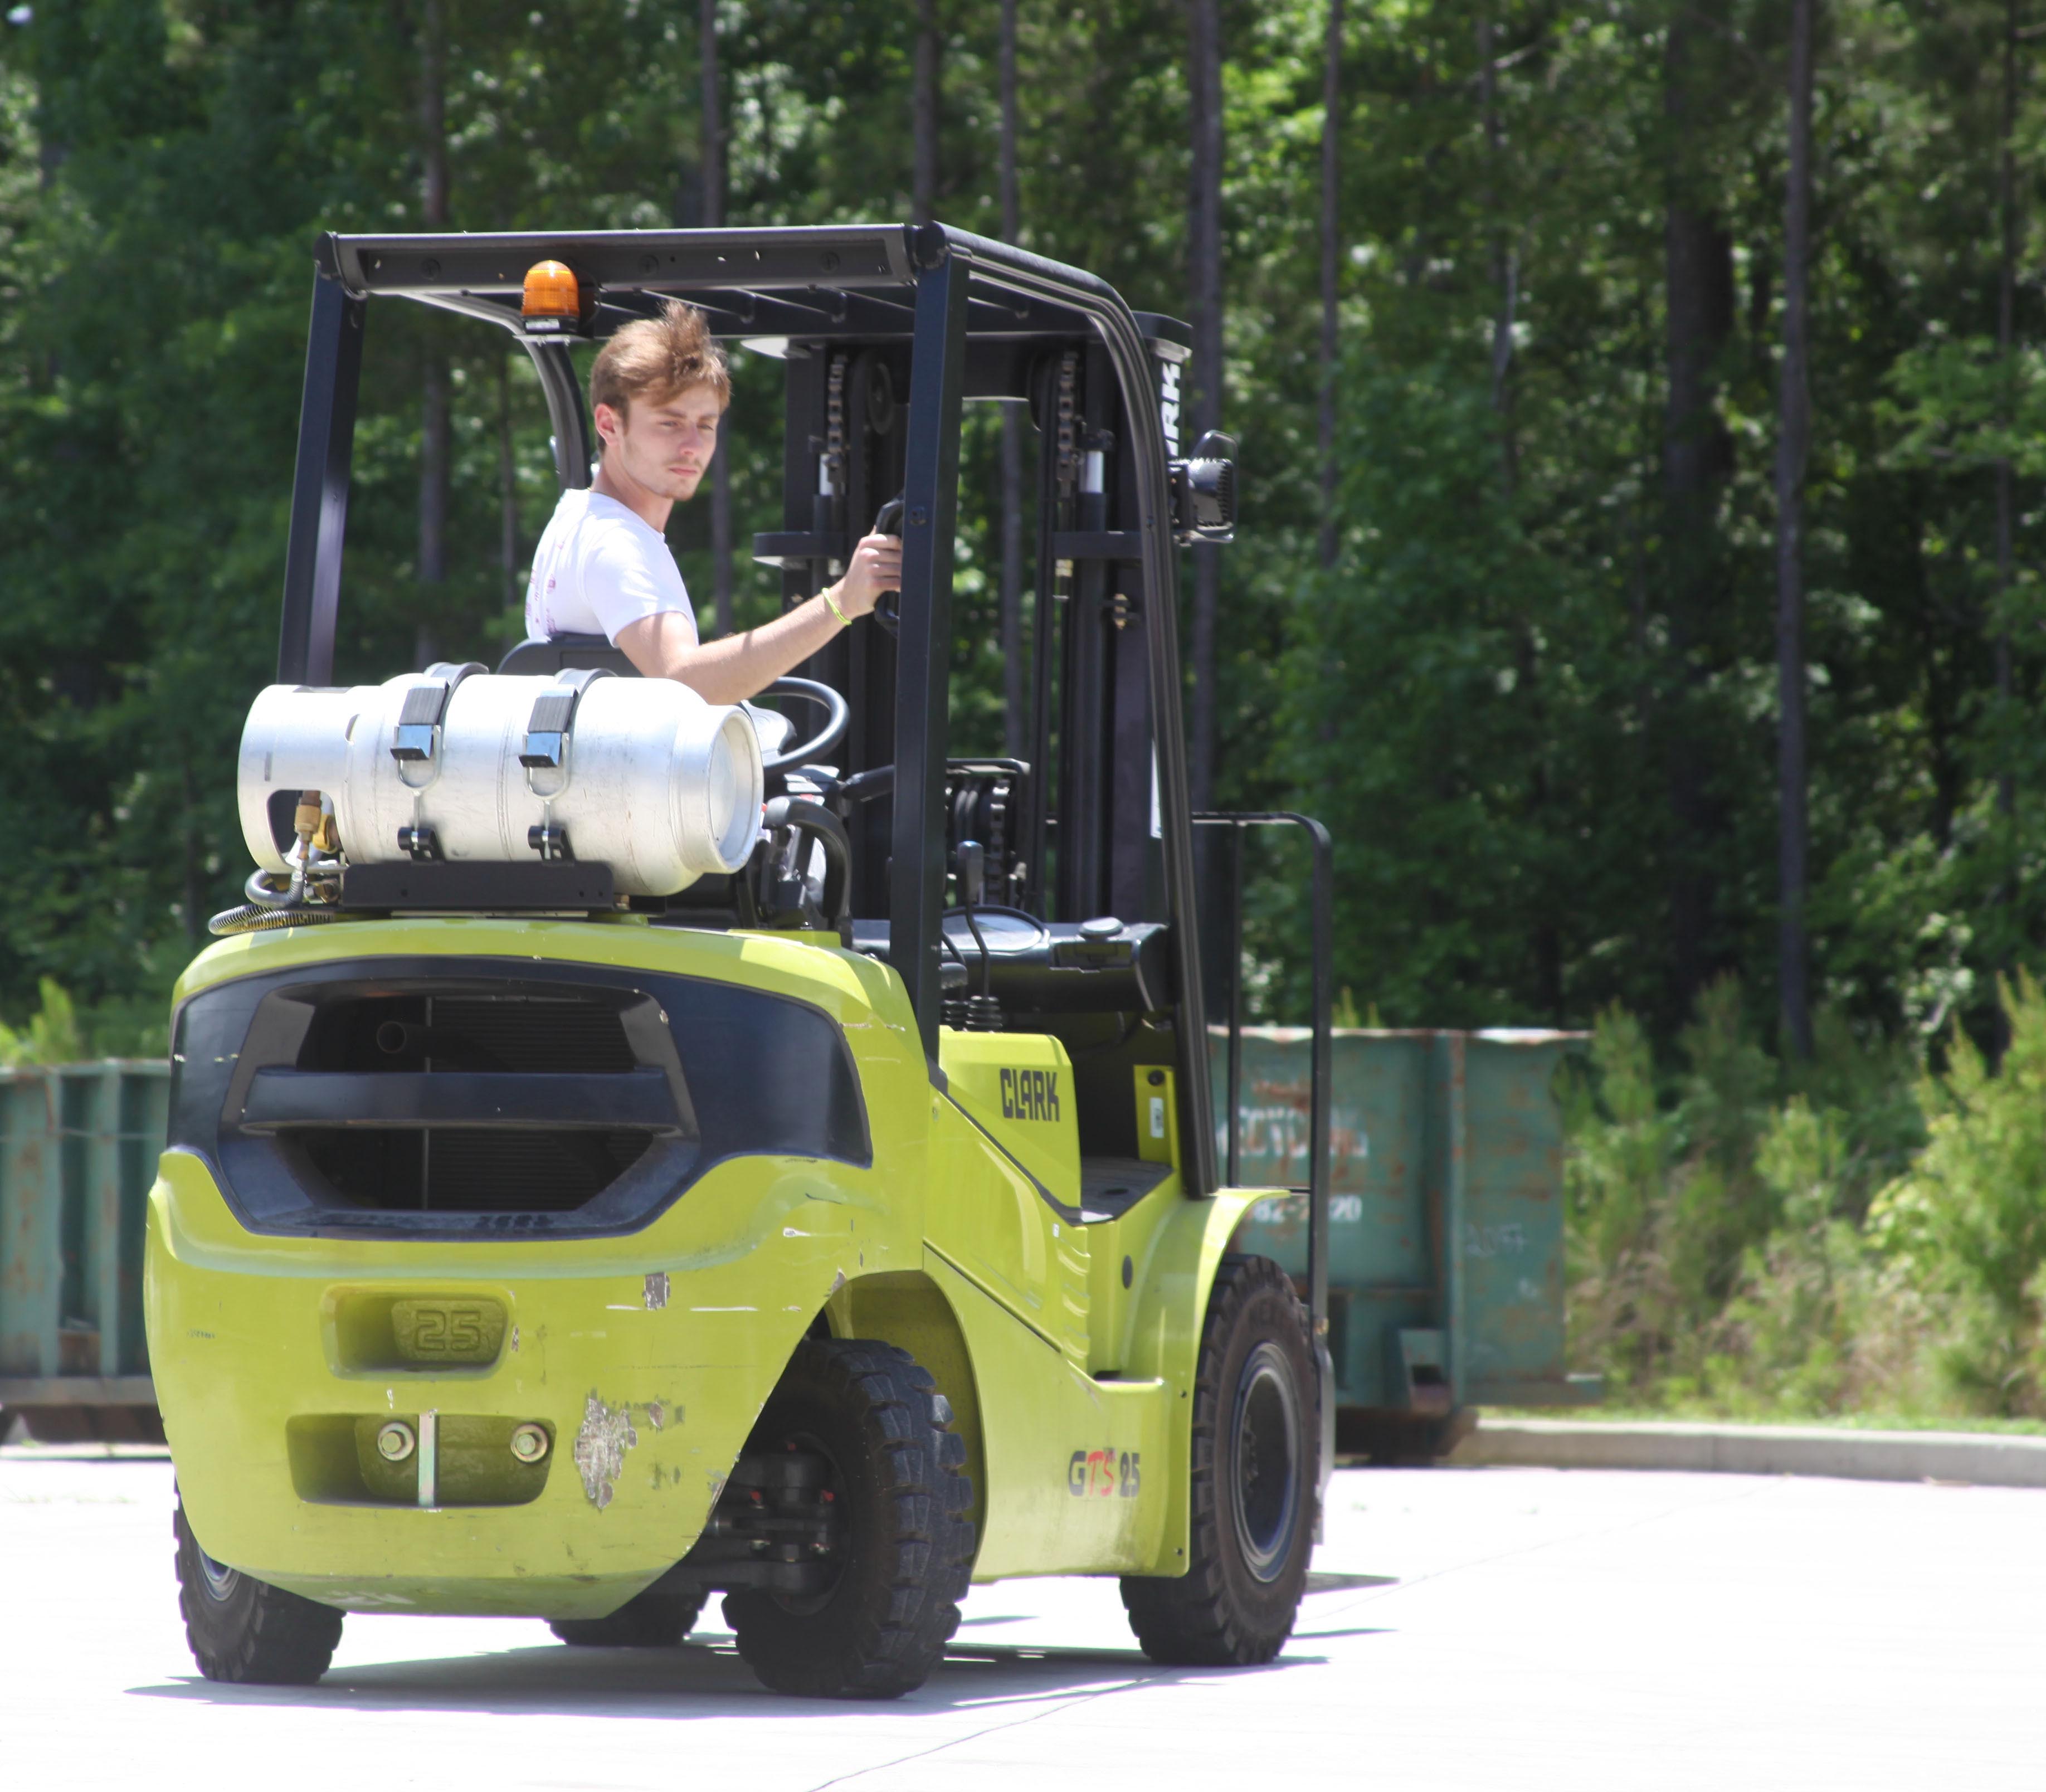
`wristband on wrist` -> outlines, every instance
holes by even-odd
[[[850,628],[851,620],[841,608],[832,596],[831,591],[828,589],[820,593],[832,613],[841,625]]]

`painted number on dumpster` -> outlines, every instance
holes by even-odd
[[[1307,1211],[1303,1196],[1261,1200],[1253,1207],[1251,1218],[1255,1223],[1268,1226],[1280,1224],[1294,1217],[1304,1222]],[[1364,1216],[1362,1195],[1354,1193],[1331,1195],[1328,1211],[1331,1224],[1361,1224]]]
[[[1465,1249],[1466,1256],[1480,1258],[1521,1253],[1527,1248],[1523,1226],[1517,1222],[1483,1224],[1470,1222],[1465,1226]]]

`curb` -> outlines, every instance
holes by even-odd
[[[1449,1466],[1534,1466],[1795,1475],[1890,1481],[1936,1481],[2007,1487],[2046,1487],[2046,1436],[1976,1433],[1897,1431],[1666,1422],[1587,1423],[1570,1421],[1484,1419],[1443,1461]]]

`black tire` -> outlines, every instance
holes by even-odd
[[[1162,1664],[1216,1666],[1250,1666],[1272,1660],[1291,1633],[1307,1577],[1316,1515],[1319,1446],[1314,1363],[1306,1310],[1277,1264],[1260,1257],[1225,1257],[1211,1290],[1193,1392],[1190,1543],[1187,1573],[1178,1578],[1124,1577],[1120,1585],[1130,1624],[1145,1653]]]
[[[804,1697],[889,1699],[916,1689],[930,1674],[959,1621],[958,1603],[967,1590],[976,1543],[963,1440],[948,1431],[951,1412],[929,1375],[904,1350],[877,1341],[805,1340],[767,1402],[747,1447],[749,1452],[816,1450],[831,1463],[828,1484],[842,1517],[841,1570],[828,1592],[805,1600],[751,1589],[728,1593],[722,1607],[742,1656],[770,1690]]]
[[[173,1516],[180,1604],[190,1649],[203,1676],[227,1682],[307,1686],[318,1682],[328,1668],[342,1631],[343,1613],[212,1562],[198,1546],[180,1505]]]
[[[571,1646],[650,1648],[676,1647],[684,1640],[701,1613],[705,1596],[642,1593],[611,1614],[599,1619],[550,1620],[549,1628],[559,1640]]]

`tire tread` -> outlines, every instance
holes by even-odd
[[[1284,1269],[1268,1257],[1235,1255],[1223,1257],[1212,1287],[1198,1354],[1191,1421],[1189,1548],[1187,1573],[1178,1578],[1124,1576],[1120,1584],[1125,1611],[1140,1645],[1151,1659],[1165,1665],[1245,1667],[1270,1661],[1283,1646],[1292,1627],[1291,1611],[1282,1627],[1257,1624],[1233,1594],[1226,1577],[1223,1552],[1231,1546],[1218,1475],[1224,1360],[1247,1308],[1263,1294],[1280,1294],[1296,1315],[1307,1362],[1314,1360],[1307,1313]],[[1306,1501],[1301,1522],[1311,1525],[1318,1473],[1318,1439],[1311,1383],[1305,1389]]]
[[[208,1591],[198,1558],[198,1546],[180,1504],[173,1514],[180,1608],[191,1653],[204,1678],[226,1683],[310,1686],[318,1682],[329,1668],[343,1630],[343,1612],[242,1574],[228,1601],[214,1600]]]
[[[968,1587],[976,1544],[964,1441],[949,1430],[950,1412],[930,1375],[906,1350],[876,1340],[806,1341],[791,1366],[792,1373],[816,1377],[874,1437],[884,1471],[882,1493],[890,1514],[886,1546],[891,1554],[878,1582],[886,1594],[886,1606],[861,1613],[851,1643],[827,1660],[798,1659],[783,1652],[766,1628],[748,1621],[759,1595],[728,1595],[724,1608],[742,1657],[771,1690],[805,1697],[890,1698],[913,1690],[927,1678],[959,1623],[959,1602]]]

